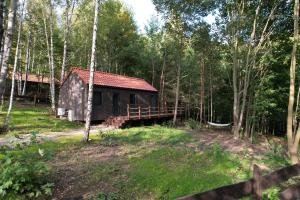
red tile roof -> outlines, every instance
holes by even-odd
[[[28,74],[27,81],[27,82],[38,83],[49,84],[50,80],[49,82],[49,77],[47,76],[42,76],[34,74]],[[22,80],[24,81],[26,79],[26,75],[24,72],[22,75]],[[20,79],[20,75],[18,72],[15,77],[16,79]],[[60,84],[58,80],[56,78],[55,81],[56,84]],[[9,74],[9,78],[11,79],[12,74]]]
[[[131,77],[120,75],[104,72],[99,71],[95,71],[94,76],[94,84],[98,86],[105,86],[118,88],[127,89],[141,90],[146,91],[157,92],[157,89],[155,88],[143,79]],[[70,73],[75,73],[82,79],[85,84],[88,84],[89,80],[89,70],[77,68],[73,68]]]

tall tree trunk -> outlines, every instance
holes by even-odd
[[[203,58],[201,58],[200,63],[200,101],[199,105],[200,109],[199,115],[200,119],[200,123],[204,123],[202,122],[206,120],[204,118],[205,112],[205,108],[204,110],[205,104],[205,77],[204,79],[205,75],[205,69],[204,62]]]
[[[51,108],[53,113],[55,113],[56,109],[55,100],[55,73],[54,58],[53,35],[53,16],[52,12],[53,12],[52,4],[52,0],[50,0],[50,19],[49,17],[50,23],[50,52],[51,60],[50,77],[50,85],[51,103]]]
[[[25,78],[23,86],[22,95],[23,97],[26,93],[26,88],[28,76],[29,71],[30,59],[30,54],[31,38],[31,32],[29,29],[29,32],[27,40],[26,54],[25,69]]]
[[[238,74],[238,67],[239,69],[238,62],[237,54],[238,48],[238,42],[237,38],[233,38],[235,39],[234,44],[234,46],[232,50],[233,60],[233,91],[234,95],[233,110],[233,128],[234,138],[238,138],[239,136],[238,122],[239,118],[239,99]]]
[[[210,83],[209,81],[210,87],[210,119],[209,119],[212,123],[213,121],[213,95],[212,80],[212,67],[210,64]]]
[[[67,64],[67,58],[68,40],[69,34],[73,12],[75,1],[72,2],[72,6],[71,11],[70,13],[70,0],[66,0],[66,5],[67,3],[65,14],[65,24],[64,37],[64,41],[63,58],[61,70],[61,80],[60,78],[61,83],[63,82],[65,75],[65,68]]]
[[[33,39],[33,43],[32,54],[32,59],[31,66],[29,72],[33,72],[34,67],[35,63],[35,49],[36,45],[35,47],[36,43],[36,39],[34,35]]]
[[[1,40],[0,53],[0,68],[1,70],[3,55],[4,45],[5,35],[6,35],[5,31],[6,17],[6,13],[7,1],[5,0],[0,0],[2,3],[2,28],[3,30],[2,35],[0,39]]]
[[[16,8],[17,0],[11,0],[11,3],[8,16],[8,21],[6,34],[4,42],[3,53],[2,63],[1,67],[0,78],[0,96],[2,96],[3,95],[6,83],[8,68],[8,61],[11,47],[12,43],[12,39],[14,27],[16,11]]]
[[[163,64],[160,77],[160,91],[159,93],[160,105],[159,105],[162,109],[164,105],[164,89],[165,83],[164,85],[164,80],[165,74],[164,76],[165,71],[166,61],[166,49],[164,49],[163,62]]]
[[[19,54],[20,54],[19,50],[20,38],[21,38],[22,26],[23,15],[24,7],[25,0],[24,0],[22,6],[22,10],[20,18],[21,19],[19,25],[18,30],[17,43],[15,52],[15,56],[14,61],[13,70],[11,84],[11,90],[10,95],[9,104],[5,121],[4,126],[6,129],[9,128],[10,120],[10,116],[12,108],[13,102],[14,93],[15,85],[16,72],[19,59]]]
[[[155,68],[154,59],[152,56],[151,60],[152,70],[152,87],[154,84],[154,80],[155,82],[154,78],[155,80]]]
[[[18,71],[17,74],[18,81],[17,86],[17,94],[20,95],[21,95],[22,91],[22,63],[21,65],[22,61],[22,50],[23,49],[19,48],[18,61],[19,64],[17,70]]]
[[[0,49],[2,46],[2,42],[4,31],[4,11],[5,7],[4,4],[4,0],[0,0]]]
[[[178,63],[177,76],[176,88],[175,101],[174,111],[173,122],[173,126],[177,125],[176,124],[177,118],[178,107],[179,101],[180,85],[181,68],[181,59]]]
[[[294,108],[295,94],[295,90],[296,68],[296,59],[297,49],[299,38],[299,0],[295,0],[294,9],[294,27],[293,46],[291,58],[290,75],[290,81],[289,98],[288,109],[287,126],[288,148],[288,149],[292,164],[298,163],[299,162],[297,152],[298,154],[298,148],[300,136],[300,130],[299,125],[295,135],[293,133],[293,128],[297,128],[293,126]]]
[[[91,116],[93,104],[93,94],[94,74],[95,63],[96,49],[97,32],[98,24],[98,16],[100,0],[95,0],[95,12],[93,30],[92,46],[91,57],[91,61],[90,68],[89,81],[88,98],[87,107],[86,118],[86,122],[84,136],[84,141],[88,142],[89,141],[89,137],[91,120]]]

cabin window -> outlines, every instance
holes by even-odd
[[[152,107],[156,107],[157,105],[157,96],[155,95],[150,95],[150,103]]]
[[[136,103],[136,95],[134,94],[130,94],[130,103],[131,105],[135,105]]]
[[[94,92],[93,101],[93,105],[98,106],[102,105],[102,92]]]

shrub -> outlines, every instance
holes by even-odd
[[[16,197],[23,197],[27,199],[31,199],[45,195],[51,195],[53,184],[48,182],[47,182],[46,178],[49,173],[49,170],[46,165],[42,160],[42,158],[44,155],[44,151],[40,149],[36,152],[30,152],[19,150],[15,150],[1,149],[0,160],[0,199],[16,199]]]
[[[201,123],[193,119],[187,119],[189,120],[185,121],[185,125],[187,128],[194,129],[201,129]]]

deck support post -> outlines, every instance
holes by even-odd
[[[160,106],[158,106],[158,117],[160,117]]]
[[[141,106],[139,106],[138,109],[139,119],[141,119]]]
[[[149,106],[148,109],[148,114],[150,115],[148,115],[150,120],[151,116],[151,106]]]
[[[127,104],[127,114],[129,120],[130,118],[130,106],[131,105]]]
[[[262,177],[260,168],[256,165],[254,165],[253,172],[253,177],[254,181],[253,186],[253,196],[255,200],[261,200],[262,198],[262,192],[261,181]]]

